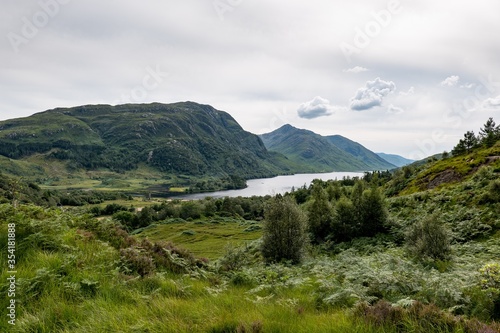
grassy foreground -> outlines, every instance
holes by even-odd
[[[8,299],[2,298],[3,319],[0,323],[0,330],[7,332],[425,332],[495,332],[494,328],[473,320],[452,316],[436,307],[418,303],[415,299],[444,306],[465,302],[464,297],[469,297],[469,309],[478,308],[474,316],[487,318],[486,307],[479,302],[489,303],[488,294],[480,291],[479,268],[500,255],[500,237],[456,247],[457,257],[452,268],[435,269],[421,266],[405,258],[403,251],[382,238],[356,241],[333,258],[319,255],[309,258],[303,265],[295,267],[284,264],[267,266],[260,263],[258,250],[250,244],[245,250],[234,250],[213,265],[194,259],[180,249],[170,247],[170,261],[151,265],[147,258],[155,254],[149,243],[141,243],[115,227],[111,220],[97,221],[90,216],[31,206],[12,207],[9,203],[0,206],[1,234],[5,236],[8,223],[16,223],[16,326],[10,325],[5,318]],[[1,238],[2,295],[7,289],[6,236]],[[376,295],[393,302],[371,307],[363,305],[374,299]],[[207,227],[202,224],[184,226],[190,229]],[[224,231],[229,223],[215,224]],[[210,243],[206,243],[206,254],[210,254]],[[233,222],[235,229],[231,232],[238,233],[237,223]],[[463,306],[457,312],[469,311]]]

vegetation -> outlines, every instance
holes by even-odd
[[[0,288],[5,296],[10,287],[8,267],[8,235],[15,225],[16,261],[16,326],[9,324],[4,314],[11,301],[6,296],[0,300],[4,320],[0,320],[0,331],[27,332],[401,332],[500,332],[500,326],[500,172],[500,141],[490,144],[479,139],[478,145],[463,155],[455,155],[407,166],[397,171],[368,173],[361,179],[318,181],[278,197],[227,198],[190,201],[155,199],[133,207],[129,196],[111,193],[87,191],[63,192],[47,190],[32,182],[0,174]]]
[[[325,137],[307,130],[298,129],[289,125],[285,125],[280,128],[272,132],[260,136],[266,147],[271,151],[277,152],[284,155],[290,160],[299,165],[303,165],[302,170],[310,172],[353,171],[378,170],[385,170],[395,168],[395,166],[380,157],[359,144],[340,136],[335,136]]]
[[[307,219],[305,215],[299,208],[292,198],[284,198],[280,195],[278,195],[270,201],[265,212],[265,220],[263,225],[262,254],[265,261],[269,263],[285,261],[289,261],[294,264],[300,263],[303,257],[307,243],[307,237],[306,233],[307,223]]]
[[[243,130],[230,115],[206,105],[187,102],[171,104],[125,105],[118,106],[98,105],[48,110],[26,118],[14,119],[0,122],[0,167],[13,175],[28,177],[50,186],[55,185],[80,184],[86,180],[98,181],[92,186],[107,185],[113,182],[114,187],[124,190],[133,185],[127,180],[131,178],[149,179],[154,178],[153,182],[139,188],[163,186],[164,193],[171,187],[191,187],[197,191],[204,191],[245,187],[245,179],[285,174],[299,170],[283,156],[276,153],[268,152],[262,142],[257,136]],[[190,180],[183,182],[181,176]]]

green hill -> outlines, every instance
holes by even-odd
[[[309,166],[309,171],[316,172],[347,171],[362,171],[388,169],[394,168],[395,166],[381,159],[373,153],[362,146],[345,138],[339,136],[329,137],[324,137],[311,131],[296,128],[290,125],[285,125],[280,128],[270,133],[264,134],[260,136],[268,149],[282,154],[292,161],[302,165]],[[338,141],[340,146],[335,145],[332,141]]]
[[[22,161],[49,170],[54,168],[75,174],[90,171],[109,171],[116,176],[128,172],[146,169],[157,177],[163,177],[167,175],[199,178],[206,177],[226,177],[235,175],[245,179],[271,176],[295,171],[292,163],[279,154],[268,152],[259,137],[244,130],[227,112],[219,111],[208,105],[202,105],[190,102],[172,104],[122,105],[117,106],[101,105],[90,105],[71,108],[59,108],[42,112],[26,118],[14,119],[0,122],[0,154],[12,160]],[[31,173],[17,172],[17,175],[29,177]],[[10,161],[9,167],[2,168],[6,172],[13,169]],[[47,177],[54,177],[47,170]]]
[[[358,143],[339,135],[334,135],[330,136],[327,136],[326,139],[337,147],[346,152],[352,155],[359,160],[371,167],[371,170],[384,170],[391,169],[395,167],[395,165],[387,161]]]

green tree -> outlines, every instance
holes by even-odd
[[[471,152],[470,151],[478,146],[478,140],[473,131],[467,131],[464,135],[464,146],[466,150],[467,153]]]
[[[485,145],[487,147],[492,147],[495,143],[500,137],[500,126],[496,126],[495,121],[490,117],[484,125],[482,129],[480,131],[479,136],[481,140],[481,143]]]
[[[181,204],[180,215],[181,218],[186,219],[190,218],[195,219],[200,218],[201,216],[201,208],[198,202],[196,201],[186,201]]]
[[[307,218],[292,198],[278,195],[275,198],[271,199],[265,211],[265,219],[263,225],[263,231],[261,252],[266,262],[271,263],[271,262],[290,261],[295,264],[300,263],[304,253],[308,240],[306,231],[307,225]]]
[[[356,215],[355,208],[352,202],[347,198],[343,195],[337,202],[335,206],[334,215],[330,232],[329,239],[338,242],[347,241],[353,238],[355,234],[357,229],[355,223]]]
[[[360,236],[365,236],[370,237],[385,231],[385,226],[388,216],[388,214],[383,196],[382,195],[377,187],[374,187],[363,192],[360,206],[361,210],[361,228],[359,232]]]
[[[328,194],[328,197],[329,201],[335,201],[339,200],[342,194],[341,188],[338,182],[336,181],[332,182],[331,181],[326,190]]]
[[[460,139],[456,146],[452,149],[452,153],[454,156],[458,156],[466,153],[466,149],[465,142],[463,139]]]
[[[312,189],[312,203],[309,207],[308,211],[309,225],[309,230],[313,237],[314,241],[318,243],[324,241],[329,234],[332,220],[332,210],[331,205],[328,199],[328,195],[321,185],[315,184]]]

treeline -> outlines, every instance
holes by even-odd
[[[474,131],[467,131],[464,136],[452,150],[452,154],[456,156],[470,153],[473,150],[480,147],[484,147],[488,148],[493,146],[496,142],[500,140],[500,125],[497,126],[494,120],[490,117],[480,130],[479,135],[475,135]]]
[[[241,197],[233,198],[228,197],[224,198],[212,198],[208,197],[203,200],[189,201],[173,200],[156,204],[151,206],[142,208],[138,211],[136,209],[116,204],[110,204],[103,208],[95,207],[91,208],[91,213],[96,216],[105,215],[112,215],[114,219],[118,221],[129,231],[131,231],[146,227],[153,223],[170,219],[182,219],[188,221],[203,218],[208,218],[216,216],[223,217],[238,217],[248,220],[261,221],[264,217],[264,212],[265,204],[271,197],[268,196],[264,197],[257,197],[245,198]]]
[[[299,263],[305,250],[309,243],[329,246],[336,243],[347,242],[359,237],[372,237],[379,233],[387,233],[390,229],[388,225],[388,213],[384,197],[377,186],[368,186],[368,183],[360,179],[348,180],[350,181],[330,181],[314,180],[309,188],[304,187],[283,196],[279,195],[269,201],[266,205],[263,232],[262,255],[267,262],[276,262],[287,260],[293,263]],[[350,182],[348,186],[343,185]]]
[[[18,178],[10,177],[3,175],[0,171],[0,203],[26,204],[33,204],[46,207],[63,206],[83,206],[89,204],[97,204],[112,200],[125,199],[130,199],[130,196],[121,193],[113,192],[70,190],[61,191],[57,190],[49,190],[43,189],[35,183]]]

